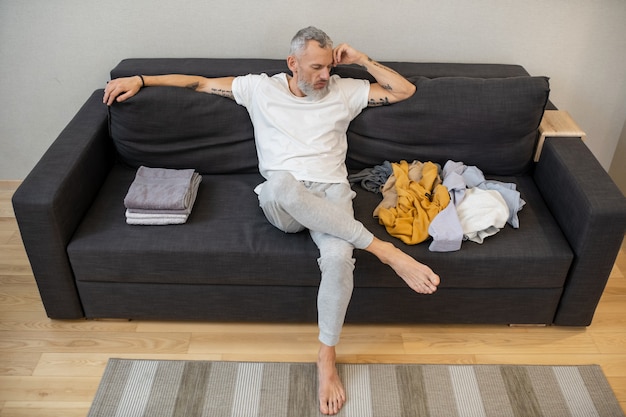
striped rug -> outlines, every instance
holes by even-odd
[[[599,366],[420,365],[356,364],[339,364],[338,368],[347,390],[348,400],[338,416],[347,417],[421,417],[490,416],[503,417],[564,416],[587,417],[624,416]],[[129,417],[133,416],[166,417],[180,416],[251,417],[298,417],[319,416],[317,397],[316,367],[314,363],[265,363],[137,360],[110,359],[88,417]]]

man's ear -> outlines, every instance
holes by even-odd
[[[291,55],[287,57],[287,63],[289,70],[291,70],[292,73],[295,73],[297,68],[297,62],[295,56]]]

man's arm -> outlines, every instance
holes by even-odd
[[[335,48],[333,52],[335,65],[348,64],[355,64],[363,66],[375,79],[377,83],[371,84],[368,101],[369,106],[380,106],[395,103],[406,99],[412,96],[416,89],[415,85],[395,71],[371,59],[366,55],[358,51],[346,44],[341,44]]]
[[[170,75],[148,76],[136,76],[120,78],[112,80],[106,86],[103,99],[103,102],[110,106],[115,102],[120,102],[124,101],[138,93],[142,87],[155,86],[170,86],[188,88],[195,91],[218,95],[234,99],[232,92],[232,82],[235,77],[209,78],[198,76],[172,74]]]

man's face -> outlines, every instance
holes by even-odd
[[[319,99],[325,96],[328,91],[328,83],[330,76],[330,72],[333,66],[333,61],[332,48],[321,48],[316,41],[308,41],[305,51],[298,57],[294,57],[294,68],[292,68],[297,84],[302,93],[313,98]]]

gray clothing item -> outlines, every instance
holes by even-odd
[[[348,184],[342,183],[333,184],[297,181],[289,172],[279,172],[272,175],[261,189],[259,196],[260,205],[270,224],[287,233],[295,233],[307,229],[320,251],[318,262],[321,272],[321,280],[318,292],[318,323],[320,331],[319,340],[330,347],[338,343],[353,288],[353,274],[355,262],[353,255],[353,248],[363,249],[370,245],[374,235],[366,229],[361,222],[355,220],[352,202],[355,194]]]
[[[433,239],[428,249],[433,252],[448,252],[460,250],[463,242],[463,229],[458,216],[456,208],[462,201],[464,197],[466,189],[466,184],[462,177],[458,172],[453,171],[448,171],[444,168],[444,177],[443,184],[448,189],[451,199],[449,205],[435,217],[429,226],[429,233]],[[451,168],[447,163],[446,167]]]
[[[518,213],[525,204],[515,184],[491,180],[486,180],[481,170],[474,166],[467,166],[463,163],[449,160],[443,168],[443,185],[448,188],[451,199],[450,204],[436,216],[429,226],[429,234],[434,238],[429,248],[432,252],[444,252],[460,250],[464,237],[461,224],[456,209],[463,200],[467,188],[478,188],[484,190],[494,190],[499,192],[507,206],[509,211],[508,223],[514,228],[519,228],[519,222]]]
[[[190,207],[193,194],[193,187],[199,183],[197,179],[200,176],[191,169],[178,170],[174,169],[156,168],[152,168],[140,166],[124,200],[125,208],[130,209],[163,210],[185,210]]]
[[[381,189],[393,173],[393,169],[391,163],[388,161],[384,161],[382,165],[378,165],[371,168],[364,169],[357,173],[349,175],[348,179],[350,183],[360,183],[361,187],[368,191],[379,194],[382,193]]]

